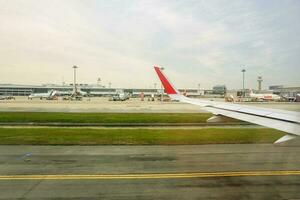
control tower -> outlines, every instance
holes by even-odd
[[[258,84],[258,90],[261,91],[262,87],[262,83],[263,81],[262,76],[258,76],[258,80],[257,78]]]

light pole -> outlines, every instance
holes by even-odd
[[[243,73],[243,97],[245,97],[245,74],[246,70],[244,68],[241,72]]]
[[[164,91],[162,83],[161,84],[161,102],[163,102],[163,99]],[[161,69],[162,72],[164,69],[164,67],[159,68]]]
[[[74,71],[74,93],[77,94],[77,90],[76,79],[76,70],[78,67],[74,65],[73,67]]]

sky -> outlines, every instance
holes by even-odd
[[[106,87],[110,81],[113,87],[153,88],[155,83],[160,84],[152,67],[156,65],[164,67],[167,75],[178,88],[197,88],[199,83],[203,89],[219,84],[224,84],[229,88],[242,88],[242,69],[246,69],[245,78],[246,88],[257,88],[257,76],[263,76],[263,88],[273,85],[300,86],[300,0],[186,0],[42,0],[0,0],[0,84],[38,84],[49,83],[60,84],[64,81],[72,84],[73,76],[72,66],[78,66],[78,83],[96,84],[98,77]]]

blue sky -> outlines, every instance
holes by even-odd
[[[257,88],[256,76],[263,75],[264,87],[275,84],[294,85],[300,85],[299,75],[300,71],[300,0],[259,0],[255,1],[221,0],[204,1],[198,0],[139,0],[135,1],[123,0],[42,0],[0,0],[0,51],[1,55],[0,64],[0,83],[20,83],[24,84],[61,83],[63,79],[67,82],[72,82],[72,65],[79,65],[79,71],[78,80],[83,83],[96,83],[98,76],[106,86],[111,81],[113,87],[153,87],[154,83],[159,83],[151,66],[156,65],[164,66],[169,77],[178,88],[195,87],[199,84],[205,88],[209,88],[216,84],[225,84],[230,88],[242,88],[242,78],[241,69],[246,68],[246,87]]]

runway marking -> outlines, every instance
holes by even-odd
[[[300,176],[300,170],[293,171],[256,171],[234,172],[209,172],[211,173],[206,172],[184,173],[159,173],[153,174],[125,174],[97,175],[98,174],[92,175],[0,175],[0,181],[3,180],[100,180],[123,179],[168,179],[191,178],[207,178],[212,177],[210,178],[223,177],[229,177],[264,176],[288,176],[295,175]]]

